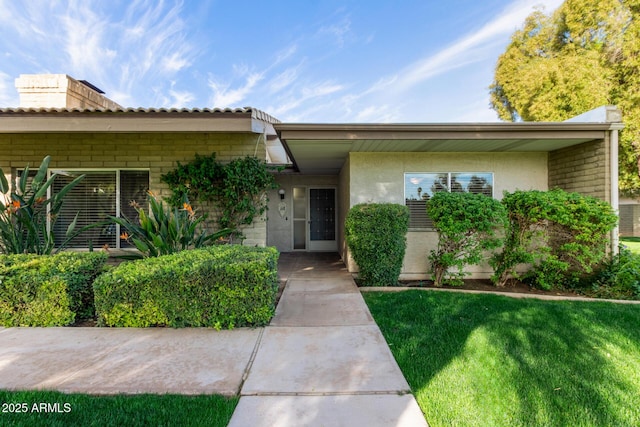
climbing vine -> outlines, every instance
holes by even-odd
[[[204,202],[211,202],[219,209],[218,222],[221,227],[233,229],[235,235],[241,235],[240,226],[251,224],[256,217],[264,214],[267,208],[267,200],[265,192],[276,187],[273,171],[265,162],[251,156],[235,159],[228,163],[221,163],[216,160],[216,153],[206,156],[196,154],[195,159],[184,165],[178,163],[178,167],[166,174],[161,176],[161,180],[169,185],[173,194],[167,199],[173,206],[180,206],[185,196],[190,200]]]

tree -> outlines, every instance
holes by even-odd
[[[620,191],[627,195],[640,195],[640,179],[638,173],[638,163],[640,156],[640,0],[567,0],[551,15],[538,9],[526,19],[522,28],[514,33],[506,50],[498,60],[493,83],[490,87],[492,107],[504,121],[561,121],[605,104],[615,104],[621,109],[626,126],[620,135]]]

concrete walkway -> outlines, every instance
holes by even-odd
[[[423,416],[401,372],[349,273],[336,254],[282,254],[279,266],[280,276],[288,281],[272,323],[266,328],[259,344],[256,356],[241,390],[241,399],[230,423],[230,427],[259,426],[427,426]]]
[[[282,254],[278,272],[287,284],[270,326],[263,328],[240,328],[225,332],[202,328],[173,329],[165,328],[0,328],[0,390],[53,390],[94,394],[143,393],[209,394],[240,395],[241,399],[230,423],[233,427],[288,426],[427,426],[423,416],[379,329],[373,320],[353,280],[336,254]]]

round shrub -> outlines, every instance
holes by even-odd
[[[609,240],[609,234],[617,222],[617,216],[608,202],[596,198],[558,189],[548,191],[517,191],[513,193],[505,193],[502,201],[508,212],[509,220],[503,252],[495,255],[492,262],[495,272],[493,279],[498,286],[504,285],[509,278],[520,278],[516,268],[524,264],[533,266],[521,277],[536,287],[544,289],[575,287],[585,275],[590,273],[605,259]]]
[[[432,277],[436,286],[441,286],[445,281],[453,285],[462,284],[462,279],[465,275],[464,266],[479,264],[483,259],[484,251],[494,249],[500,246],[503,241],[498,237],[497,231],[506,224],[506,214],[504,208],[499,201],[482,194],[450,192],[438,192],[427,202],[427,213],[432,220],[437,231],[439,239],[437,249],[431,251],[429,258],[431,265]],[[455,267],[458,271],[449,271]]]
[[[348,212],[345,223],[345,235],[347,243],[353,257],[359,268],[359,276],[364,286],[385,286],[396,285],[400,274],[406,249],[406,235],[409,223],[409,209],[404,205],[386,203],[380,204],[370,203],[354,205]]]

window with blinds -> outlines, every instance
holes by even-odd
[[[493,198],[493,173],[483,172],[443,172],[439,173],[405,173],[405,203],[410,212],[410,228],[433,228],[433,224],[426,211],[426,206],[427,202],[435,193],[440,191],[465,192],[483,194]]]
[[[64,203],[57,217],[53,219],[52,229],[57,245],[65,240],[65,234],[71,222],[78,215],[76,229],[108,220],[109,216],[124,216],[134,220],[137,214],[131,205],[131,201],[135,201],[146,210],[148,204],[147,199],[147,192],[149,188],[149,171],[112,170],[110,171],[52,171],[58,174],[51,189],[53,193],[59,192],[64,186],[80,175],[85,175],[84,179],[65,196]],[[105,245],[114,248],[127,247],[127,243],[119,239],[120,233],[119,225],[108,223],[85,231],[73,240],[68,247],[74,248],[101,247]]]

